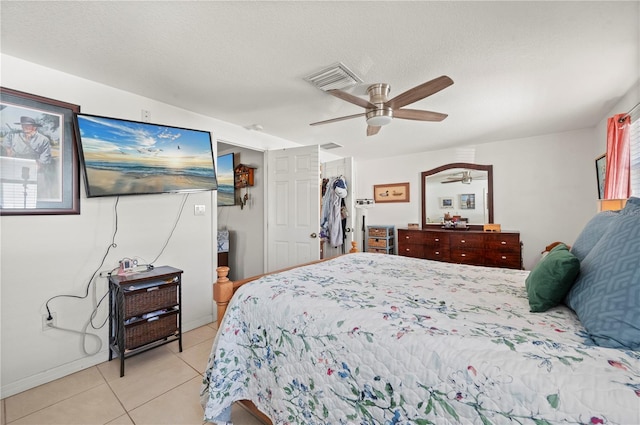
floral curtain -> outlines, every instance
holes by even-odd
[[[605,183],[604,199],[627,199],[630,195],[630,117],[626,114],[618,114],[608,119],[607,132],[607,141]]]

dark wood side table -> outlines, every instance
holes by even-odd
[[[183,271],[169,266],[160,266],[146,271],[120,275],[113,275],[109,277],[109,304],[110,308],[109,329],[109,362],[113,359],[114,355],[120,358],[120,377],[124,376],[124,369],[125,359],[157,347],[177,340],[182,353],[181,306],[181,278]]]

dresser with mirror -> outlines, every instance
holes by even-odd
[[[494,221],[493,204],[493,166],[467,163],[451,163],[421,173],[421,203],[422,229],[398,229],[398,255],[448,262],[518,269],[522,269],[522,246],[519,231],[484,232],[484,225]]]

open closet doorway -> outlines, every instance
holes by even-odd
[[[217,197],[218,247],[218,266],[225,265],[230,266],[229,279],[238,280],[257,275],[263,273],[265,261],[264,256],[265,231],[264,227],[266,186],[264,152],[234,145],[226,141],[217,139],[217,165],[219,186]],[[240,164],[252,169],[252,182],[236,182],[234,171]],[[230,156],[234,166],[228,166]],[[223,163],[227,164],[223,168],[219,168]]]
[[[355,186],[353,166],[353,157],[348,157],[322,163],[321,172],[323,184],[321,208],[327,208],[327,203],[338,200],[339,204],[340,222],[329,221],[327,215],[337,214],[331,207],[328,211],[321,212],[321,258],[331,258],[349,252],[352,247],[351,242],[355,240],[355,224],[356,212],[354,207],[355,199],[353,192]],[[337,199],[330,196],[336,196],[336,192],[341,195]],[[341,191],[343,183],[346,187]]]

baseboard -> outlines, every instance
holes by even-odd
[[[184,322],[182,325],[183,333],[197,328],[203,326],[210,324],[215,320],[215,314],[210,314],[188,322]]]
[[[0,398],[3,399],[19,393],[50,382],[63,377],[80,371],[107,361],[109,352],[107,348],[94,355],[88,357],[84,357],[75,361],[68,363],[59,366],[41,373],[27,377],[18,381],[2,386],[0,392]]]

